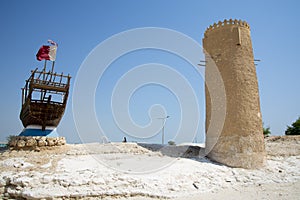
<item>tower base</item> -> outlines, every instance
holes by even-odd
[[[237,167],[251,169],[258,168],[262,167],[265,163],[266,158],[266,154],[264,148],[264,141],[263,137],[256,137],[252,136],[222,136],[218,138],[207,138],[206,143],[206,154],[210,159],[223,164],[233,167]],[[210,146],[215,143],[215,146]],[[216,139],[218,142],[216,143]]]

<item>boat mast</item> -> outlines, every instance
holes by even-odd
[[[44,84],[45,80],[45,76],[46,70],[47,61],[45,58],[44,66],[42,71],[43,77],[42,81]],[[43,91],[41,88],[41,93],[40,100],[43,101],[43,99],[46,93],[44,89]]]
[[[45,60],[43,70],[43,81],[45,81],[45,74],[46,70],[47,60]]]
[[[54,72],[54,69],[55,61],[56,60],[52,61],[52,66],[50,76],[50,81],[52,81],[52,76]]]
[[[55,61],[52,61],[52,62],[51,75],[53,73],[54,69]]]

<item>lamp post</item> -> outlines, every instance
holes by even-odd
[[[164,144],[164,132],[166,119],[170,117],[171,116],[167,116],[162,118],[158,118],[156,119],[161,119],[162,121],[162,144]]]

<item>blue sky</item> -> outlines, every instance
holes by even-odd
[[[1,46],[0,53],[1,57],[0,88],[1,94],[0,115],[1,119],[0,134],[0,141],[4,141],[7,136],[19,134],[23,128],[19,119],[21,96],[21,90],[31,70],[37,67],[42,67],[42,62],[35,60],[35,55],[39,47],[49,39],[56,41],[59,45],[57,54],[56,71],[72,74],[72,84],[80,67],[84,60],[97,45],[113,35],[130,29],[146,27],[158,27],[172,29],[180,32],[192,38],[201,45],[205,29],[210,25],[221,20],[233,18],[245,20],[250,24],[254,54],[255,58],[260,59],[257,69],[262,115],[265,126],[270,126],[273,135],[283,135],[286,128],[300,115],[299,47],[300,43],[299,1],[204,1],[196,0],[186,1],[162,0],[140,1],[136,0],[78,1],[60,0],[46,1],[28,1],[0,0]],[[105,73],[98,86],[95,95],[95,106],[98,120],[102,122],[105,134],[113,141],[121,140],[126,135],[114,124],[110,106],[110,99],[114,85],[124,73],[136,66],[148,63],[161,63],[172,67],[183,75],[189,81],[196,93],[198,100],[200,114],[199,129],[197,133],[197,141],[203,141],[204,103],[203,80],[187,62],[170,53],[157,50],[147,50],[132,52],[115,61]],[[174,139],[176,131],[180,125],[180,107],[175,95],[169,90],[159,85],[151,84],[141,88],[134,93],[129,103],[129,109],[133,119],[137,124],[146,125],[149,121],[148,109],[154,104],[163,104],[167,114],[171,116],[166,123],[166,141]],[[80,142],[72,117],[72,100],[73,86],[65,115],[57,131],[70,142]],[[146,140],[152,142],[160,142],[161,135],[159,134]],[[129,137],[131,141],[139,139]]]

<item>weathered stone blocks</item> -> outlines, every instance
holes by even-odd
[[[13,136],[12,138],[11,136],[9,143],[8,142],[9,147],[13,148],[14,149],[34,149],[37,147],[56,146],[66,145],[66,141],[64,137],[53,137],[55,138],[40,136]]]
[[[46,146],[47,146],[47,144],[46,137],[39,137],[41,138],[37,138],[37,144],[39,147]]]

